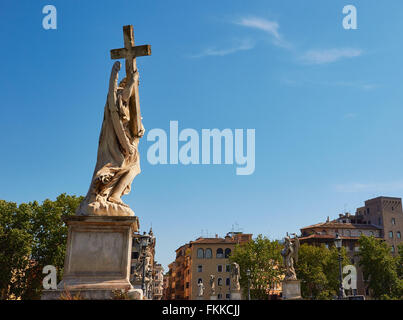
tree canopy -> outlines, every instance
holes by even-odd
[[[400,254],[396,257],[392,256],[390,246],[385,242],[375,238],[373,236],[369,237],[362,235],[359,240],[360,247],[359,252],[360,260],[359,264],[362,268],[364,279],[368,281],[368,287],[371,291],[372,297],[376,299],[403,299],[403,289],[402,266],[403,261],[402,252],[402,245],[399,246]]]
[[[67,235],[67,228],[62,220],[62,216],[73,215],[82,198],[61,193],[54,202],[48,199],[41,204],[36,201],[17,205],[16,203],[0,200],[0,287],[1,299],[11,299],[15,298],[30,299],[39,298],[42,290],[42,270],[45,265],[54,265],[58,271],[58,280],[61,280],[63,269]]]
[[[273,288],[274,284],[281,281],[282,271],[282,262],[281,251],[282,247],[278,240],[272,241],[262,235],[258,235],[256,238],[244,244],[237,245],[230,257],[230,261],[239,263],[240,269],[240,284],[243,291],[243,296],[247,298],[248,286],[248,278],[246,274],[246,270],[250,270],[250,285],[251,299],[267,299],[269,289]]]
[[[333,246],[329,249],[324,246],[316,246],[305,244],[300,246],[298,262],[296,265],[297,278],[301,281],[301,293],[304,298],[309,299],[331,299],[337,295],[339,288],[339,273],[338,250]],[[342,266],[347,265],[349,260],[347,256],[345,248],[341,248]]]

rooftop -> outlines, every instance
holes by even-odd
[[[325,228],[350,229],[374,229],[378,230],[382,228],[372,224],[362,224],[344,223],[336,221],[331,221],[329,222],[325,222],[319,223],[305,227],[301,228],[301,230],[311,229],[320,228]]]

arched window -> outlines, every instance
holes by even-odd
[[[218,286],[222,286],[223,282],[223,279],[222,278],[218,278],[217,282]]]
[[[198,281],[198,283],[202,283],[202,278],[199,278]]]
[[[230,278],[226,278],[226,285],[229,286],[230,286]]]
[[[350,230],[346,230],[346,236],[351,237],[351,231]]]
[[[216,251],[216,258],[224,258],[224,253],[222,248],[218,248]]]
[[[197,251],[197,258],[201,259],[204,258],[204,250],[201,248],[200,247]]]
[[[209,258],[208,259],[212,258],[212,250],[209,248],[208,247],[205,251],[205,258]]]
[[[225,251],[225,258],[229,258],[229,257],[231,253],[231,249],[230,248],[226,248]]]

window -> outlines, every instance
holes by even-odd
[[[222,278],[218,278],[217,283],[218,286],[222,286],[223,282],[223,279]]]
[[[138,259],[139,253],[137,252],[132,252],[131,255],[131,259]]]
[[[135,270],[135,266],[131,266],[130,273],[133,274]]]
[[[222,294],[218,294],[217,298],[220,300],[221,298],[222,300]]]
[[[391,224],[394,225],[396,224],[395,219],[396,218],[392,218],[391,220]]]
[[[398,239],[401,239],[401,232],[399,231],[398,230],[396,234]]]
[[[218,248],[216,251],[216,258],[224,258],[223,248],[222,250],[222,248]]]
[[[228,264],[227,263],[225,270],[227,272],[231,272],[231,266]]]
[[[390,231],[389,234],[389,238],[393,238],[393,231]]]
[[[229,300],[230,300],[230,294],[226,294],[226,299]]]
[[[367,214],[371,213],[370,212],[370,208],[367,208]]]
[[[378,221],[378,225],[381,225],[381,218],[379,216]]]
[[[350,230],[346,230],[346,236],[351,237],[351,231]]]
[[[212,257],[212,250],[209,248],[207,248],[205,252],[205,258],[211,259]]]
[[[198,265],[197,269],[199,273],[200,272],[204,272],[201,270],[203,270],[202,265]]]
[[[230,278],[228,278],[230,277],[226,278],[226,285],[229,286],[230,286]]]
[[[231,249],[227,248],[225,250],[225,258],[229,258],[229,257],[231,253]]]
[[[189,282],[186,282],[186,288],[189,288]]]
[[[394,253],[395,252],[395,248],[393,244],[391,247],[391,252]]]
[[[222,272],[223,268],[223,266],[222,265],[218,265],[217,267],[217,271],[220,272]]]
[[[200,248],[197,250],[197,258],[201,259],[204,258],[204,250]]]
[[[202,278],[199,278],[198,281],[198,283],[202,283]]]

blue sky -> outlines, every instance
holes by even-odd
[[[206,232],[223,236],[236,222],[243,231],[281,239],[286,232],[297,232],[301,227],[336,216],[344,210],[354,211],[364,200],[381,195],[402,197],[403,193],[403,174],[400,169],[403,162],[401,121],[403,96],[402,61],[403,43],[401,39],[403,2],[395,0],[382,4],[376,0],[354,1],[237,1],[177,1],[0,1],[1,64],[0,163],[1,169],[0,198],[18,203],[55,197],[61,193],[84,195],[87,191],[94,167],[109,75],[113,63],[109,57],[109,50],[123,46],[122,25],[134,24],[136,44],[152,44],[152,56],[139,58],[141,110],[147,132],[154,128],[169,129],[169,120],[179,120],[179,129],[228,128],[256,129],[256,171],[250,176],[235,176],[235,165],[150,165],[145,157],[151,143],[144,138],[140,142],[142,173],[135,179],[132,192],[123,198],[140,218],[141,227],[148,230],[151,225],[157,237],[157,259],[165,266],[174,259],[174,249]],[[43,30],[42,25],[42,7],[47,4],[56,5],[58,15],[57,30]],[[358,15],[358,30],[344,30],[342,8],[348,4],[355,4]]]

